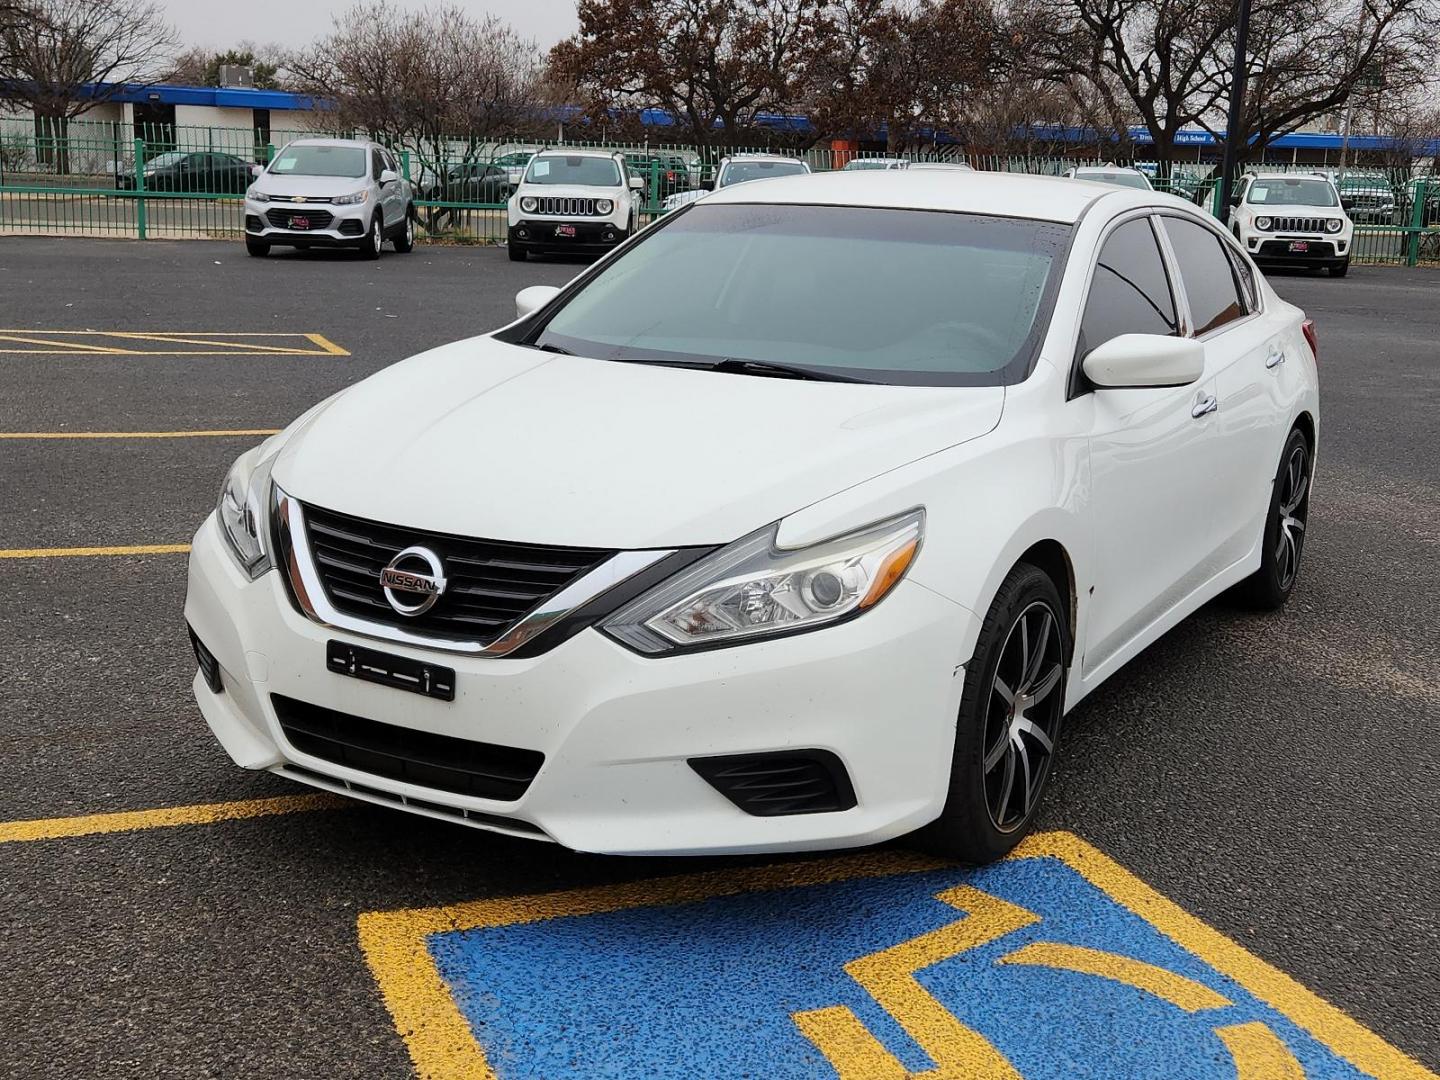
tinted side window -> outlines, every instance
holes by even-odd
[[[1243,316],[1245,309],[1239,294],[1231,262],[1222,246],[1221,239],[1204,226],[1180,218],[1163,217],[1164,226],[1179,265],[1180,274],[1189,302],[1196,335],[1204,334]]]
[[[1257,285],[1254,270],[1244,257],[1230,245],[1226,245],[1225,250],[1230,259],[1240,284],[1242,297],[1244,301],[1246,312],[1252,312],[1257,310],[1259,306]]]
[[[1123,223],[1106,239],[1098,260],[1082,320],[1078,350],[1081,357],[1112,338],[1129,333],[1172,335],[1178,332],[1174,302],[1157,242],[1148,219],[1139,218]]]
[[[371,155],[372,161],[372,178],[378,180],[384,168],[383,162],[379,151],[372,149]]]

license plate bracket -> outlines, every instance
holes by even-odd
[[[290,228],[298,230],[308,230],[310,226],[310,221],[308,217],[292,215],[289,220]]]
[[[567,238],[575,238],[577,235],[576,225],[566,224],[555,225],[555,236]]]
[[[1289,247],[1289,252],[1303,254],[1309,252],[1309,242],[1304,240],[1291,241]]]
[[[331,639],[327,644],[327,668],[334,673],[446,701],[453,701],[455,694],[455,673],[453,669],[423,662]]]

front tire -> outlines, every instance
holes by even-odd
[[[1071,646],[1066,605],[1049,575],[1034,565],[1020,562],[1005,579],[983,623],[974,654],[966,669],[946,804],[939,818],[913,835],[917,846],[945,857],[982,865],[1002,857],[1014,848],[1031,828],[1058,744]]]
[[[384,240],[383,226],[380,218],[378,214],[371,219],[369,230],[359,248],[360,257],[367,260],[374,260],[379,259]]]
[[[1348,272],[1349,264],[1349,258],[1339,263],[1331,264],[1328,268],[1329,276],[1338,278],[1345,277]]]
[[[1304,433],[1297,428],[1292,430],[1286,441],[1272,489],[1262,540],[1262,563],[1258,570],[1235,587],[1232,595],[1241,605],[1258,610],[1276,610],[1286,603],[1297,580],[1305,538],[1312,467],[1311,449]]]
[[[404,224],[394,238],[393,242],[396,252],[403,253],[408,253],[412,251],[414,246],[414,206],[406,206]]]
[[[246,249],[249,255],[256,257],[265,257],[269,255],[271,248],[270,243],[264,240],[252,238],[247,236],[245,242]]]

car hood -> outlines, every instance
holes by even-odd
[[[546,544],[634,549],[726,542],[868,478],[993,430],[1005,402],[1003,387],[899,387],[758,377],[606,361],[541,352],[483,337],[454,343],[391,367],[340,393],[289,431],[272,473],[276,483],[298,500],[355,516],[439,532]]]
[[[365,187],[369,182],[366,177],[353,177],[290,176],[265,172],[253,182],[252,189],[270,195],[332,196],[347,194]]]
[[[1330,217],[1341,216],[1343,207],[1337,206],[1324,207],[1302,204],[1273,203],[1272,202],[1249,204],[1255,216],[1275,216]]]
[[[521,192],[523,197],[594,198],[607,198],[613,200],[624,198],[628,193],[628,189],[616,186],[607,187],[557,184],[551,185],[523,184]]]

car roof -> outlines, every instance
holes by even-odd
[[[1252,180],[1316,180],[1328,183],[1332,182],[1330,177],[1317,173],[1292,173],[1275,172],[1271,173],[1255,173],[1247,174]]]
[[[859,170],[804,174],[774,178],[718,189],[703,200],[704,204],[751,203],[850,206],[945,211],[1074,223],[1091,204],[1103,198],[1115,211],[1144,206],[1174,207],[1194,211],[1193,204],[1174,196],[1133,188],[1124,188],[1038,175],[975,171],[960,179],[948,172],[906,170],[891,171]]]
[[[1145,175],[1141,170],[1132,167],[1113,165],[1085,165],[1076,166],[1074,170],[1077,174],[1083,172],[1114,173],[1118,172],[1133,173],[1139,175]]]
[[[804,164],[804,160],[797,157],[778,154],[756,153],[739,153],[727,156],[725,160],[732,161],[765,161],[788,162]]]
[[[369,140],[350,139],[331,137],[316,137],[302,137],[291,140],[287,145],[311,145],[368,148],[378,145]]]
[[[612,159],[620,153],[619,151],[611,151],[587,148],[583,149],[577,148],[552,147],[535,152],[533,156],[582,157],[589,157],[605,159]]]

